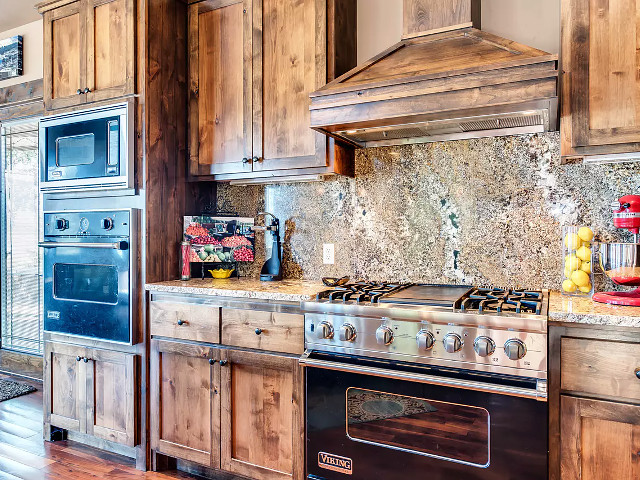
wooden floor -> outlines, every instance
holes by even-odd
[[[39,391],[0,403],[0,480],[40,480],[45,479],[66,480],[75,479],[84,480],[107,479],[121,480],[148,479],[189,479],[198,478],[176,471],[157,473],[139,471],[135,469],[134,460],[104,452],[70,441],[65,441],[52,443],[42,441],[42,383],[0,374],[0,378],[9,378],[33,385]]]

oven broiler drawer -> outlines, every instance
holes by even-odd
[[[306,368],[307,450],[307,471],[309,479],[333,480],[350,478],[354,480],[377,478],[396,480],[425,477],[427,471],[429,480],[468,478],[487,480],[498,478],[517,478],[521,480],[541,480],[547,478],[547,404],[540,400],[546,398],[545,381],[458,370],[419,366],[345,356],[310,353],[300,360]]]

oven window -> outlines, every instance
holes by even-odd
[[[56,165],[59,167],[66,167],[90,164],[94,162],[95,142],[95,137],[93,133],[63,137],[56,138]]]
[[[349,387],[346,394],[347,414],[347,434],[351,439],[377,445],[480,467],[487,467],[489,463],[489,412],[483,408],[443,402]]]
[[[104,265],[72,264],[56,263],[53,270],[54,297],[58,299],[80,301],[116,305],[118,298],[118,272],[114,266]]]

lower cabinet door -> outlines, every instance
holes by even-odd
[[[220,426],[221,446],[221,463],[224,470],[258,480],[303,479],[303,452],[304,440],[302,372],[296,357],[228,349],[220,351],[221,359],[221,422]]]
[[[52,425],[61,428],[85,433],[86,425],[86,412],[85,407],[86,387],[84,371],[86,366],[83,360],[87,354],[84,348],[65,344],[46,342],[45,346],[44,369],[45,381],[49,386],[44,393],[45,416],[47,421]]]
[[[191,461],[216,468],[220,467],[219,421],[220,417],[219,386],[220,366],[218,362],[218,350],[208,346],[152,339],[151,344],[150,386],[151,390],[150,414],[151,436],[151,448],[162,454]]]
[[[583,480],[640,479],[640,406],[612,402],[583,399],[562,395],[561,401],[561,480]]]
[[[88,360],[86,364],[87,414],[87,433],[96,437],[130,446],[136,446],[136,417],[135,382],[136,378],[135,355],[118,352],[101,350],[88,350]]]

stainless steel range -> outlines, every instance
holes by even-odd
[[[520,289],[487,289],[464,286],[370,283],[352,283],[321,292],[314,301],[304,302],[306,350],[301,362],[307,369],[307,473],[309,479],[369,478],[404,479],[429,472],[429,479],[461,478],[490,479],[500,478],[547,479],[547,408],[546,404],[548,291]]]

